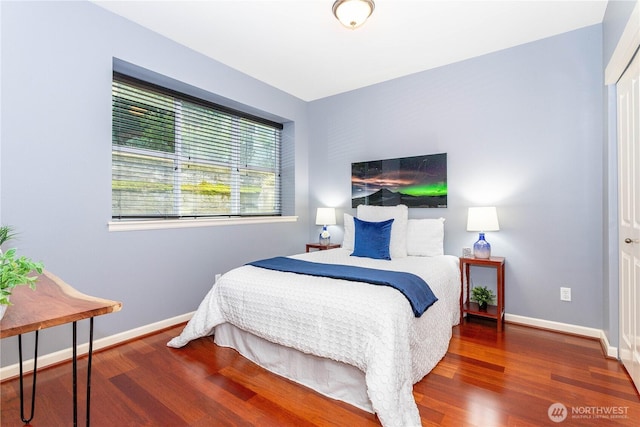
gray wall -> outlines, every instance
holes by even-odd
[[[215,275],[254,259],[301,252],[307,239],[308,227],[307,129],[306,103],[181,46],[88,2],[1,2],[2,55],[1,204],[0,221],[15,227],[21,234],[14,244],[22,253],[43,261],[46,267],[82,292],[123,302],[122,312],[95,319],[95,337],[100,338],[193,311],[211,286]],[[295,124],[285,142],[288,146],[288,157],[295,156],[295,177],[288,179],[287,186],[295,188],[295,213],[301,217],[297,223],[125,232],[109,232],[106,227],[111,215],[111,82],[113,57],[117,58],[206,90],[257,110],[267,111]],[[70,327],[64,326],[41,334],[41,354],[69,347],[71,343]],[[16,362],[14,339],[2,340],[2,366]],[[86,341],[86,325],[81,325],[80,338]]]
[[[463,246],[472,246],[478,234],[465,231],[468,206],[496,205],[502,230],[486,234],[495,255],[506,256],[506,309],[508,313],[602,329],[603,249],[602,175],[603,124],[602,27],[597,25],[554,37],[313,102],[310,106],[310,207],[331,204],[353,214],[350,204],[350,166],[351,162],[446,152],[448,156],[448,209],[410,209],[410,217],[445,217],[446,252],[459,255]],[[492,285],[493,272],[479,271],[475,283]],[[560,302],[560,286],[572,287],[573,302]]]

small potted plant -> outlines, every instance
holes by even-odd
[[[488,289],[486,286],[480,287],[481,286],[476,286],[472,288],[471,295],[471,301],[478,302],[479,310],[483,311],[487,311],[487,305],[493,303],[495,299],[495,296],[492,290]]]
[[[34,289],[37,278],[33,273],[42,274],[44,268],[42,263],[33,261],[25,256],[17,256],[17,249],[13,248],[3,252],[0,247],[0,319],[3,317],[7,307],[11,304],[9,298],[14,288],[21,285],[27,285]],[[0,226],[0,245],[14,237],[11,228],[7,226]]]

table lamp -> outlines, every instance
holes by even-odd
[[[496,207],[472,207],[468,209],[468,214],[467,231],[479,231],[479,239],[473,246],[473,253],[475,258],[488,259],[491,257],[491,246],[485,239],[485,231],[499,231],[499,226]]]
[[[326,227],[329,225],[335,225],[336,221],[335,208],[318,208],[316,216],[316,225],[322,225],[323,227],[319,237],[319,243],[323,245],[330,245],[330,234]]]

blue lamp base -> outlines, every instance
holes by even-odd
[[[473,248],[473,253],[475,258],[484,259],[489,259],[491,255],[491,247],[489,243],[485,239],[485,234],[482,232],[480,232],[478,241],[474,243]]]
[[[327,229],[327,225],[323,226],[323,229],[319,236],[319,243],[326,246],[330,245],[330,235]]]

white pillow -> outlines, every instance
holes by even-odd
[[[444,254],[444,217],[437,219],[409,219],[407,226],[407,253],[411,256],[436,256]]]
[[[342,246],[345,250],[354,251],[355,233],[354,219],[353,216],[348,214],[344,213],[344,234]]]
[[[408,208],[406,205],[388,206],[379,206],[359,205],[357,208],[357,218],[365,221],[374,222],[378,222],[394,218],[392,226],[390,244],[390,252],[391,258],[401,258],[407,256],[407,234]]]

